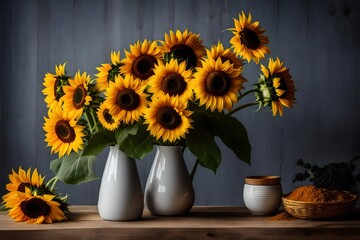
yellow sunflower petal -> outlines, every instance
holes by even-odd
[[[159,47],[163,53],[172,53],[176,57],[181,59],[185,59],[187,64],[187,69],[191,69],[200,65],[201,58],[207,53],[200,39],[198,34],[195,34],[186,30],[182,32],[178,29],[175,34],[171,29],[169,35],[165,33],[165,41],[161,41],[162,45],[164,45]]]
[[[69,77],[66,76],[65,67],[66,63],[62,64],[60,64],[55,66],[55,70],[56,74],[46,73],[44,79],[43,86],[45,87],[42,91],[42,92],[45,96],[44,100],[47,105],[48,108],[51,109],[57,105],[58,105],[60,97],[61,98],[62,97],[61,92],[62,84],[67,85],[67,81]],[[60,83],[60,79],[62,80]]]
[[[182,61],[179,65],[177,59],[171,59],[169,63],[164,64],[160,60],[157,65],[155,65],[154,74],[149,80],[149,92],[153,93],[153,98],[161,98],[168,94],[171,96],[177,96],[185,101],[191,99],[193,94],[190,84],[189,84],[192,79],[192,70],[186,70],[186,63]]]
[[[68,114],[64,113],[62,109],[58,106],[51,111],[49,111],[49,116],[47,119],[45,116],[45,122],[43,128],[46,132],[46,137],[45,142],[49,143],[47,145],[52,147],[51,152],[59,153],[59,157],[62,157],[65,153],[69,153],[73,150],[82,149],[83,147],[83,139],[84,133],[81,131],[86,127],[79,125],[71,126],[70,123],[75,120]],[[54,144],[53,139],[57,139]]]
[[[196,99],[199,99],[200,105],[204,105],[209,109],[214,112],[216,108],[220,112],[226,109],[229,111],[237,100],[236,95],[243,88],[242,84],[246,81],[240,74],[240,69],[234,69],[233,64],[230,64],[227,60],[224,64],[219,57],[216,61],[211,57],[202,62],[202,68],[197,68],[194,74],[194,79],[191,83],[194,90]],[[235,97],[233,96],[235,91]],[[231,100],[231,103],[228,101]]]
[[[268,38],[262,34],[266,32],[260,27],[258,22],[252,22],[252,17],[250,12],[247,17],[243,11],[238,19],[234,19],[234,28],[228,29],[233,32],[234,36],[231,38],[230,42],[235,53],[239,55],[245,59],[249,62],[252,60],[258,64],[261,58],[264,58],[266,54],[270,53],[270,49],[266,46],[269,42]]]
[[[164,142],[168,141],[172,143],[185,137],[185,135],[192,126],[191,125],[192,120],[190,119],[191,112],[186,110],[187,105],[187,101],[182,100],[177,97],[171,97],[167,94],[162,98],[157,98],[153,99],[149,107],[145,111],[145,123],[148,124],[148,130],[156,139],[160,139]]]
[[[126,51],[125,50],[126,58],[120,62],[124,65],[120,67],[120,73],[126,75],[133,75],[137,78],[146,81],[154,74],[153,71],[153,67],[162,56],[161,52],[157,45],[156,41],[150,41],[144,40],[143,42],[137,41],[134,45],[130,45],[130,52]]]
[[[104,103],[109,110],[109,112],[116,122],[117,121],[127,124],[131,124],[139,120],[147,106],[147,95],[144,91],[146,87],[145,83],[139,79],[133,77],[133,75],[125,75],[125,79],[120,75],[115,78],[115,82],[112,82],[109,87],[105,93],[106,97],[106,101]]]
[[[77,116],[81,116],[85,107],[85,106],[89,105],[92,99],[90,95],[89,97],[90,92],[88,92],[88,86],[90,82],[90,76],[85,73],[81,74],[79,70],[75,75],[74,78],[69,80],[69,86],[64,86],[63,88],[65,95],[59,100],[63,102],[63,107],[64,111],[70,114],[73,114]]]
[[[21,222],[25,221],[28,223],[35,223],[40,224],[45,222],[47,223],[51,223],[54,221],[61,221],[66,219],[65,213],[60,209],[60,205],[58,202],[54,201],[55,195],[51,195],[51,197],[48,196],[51,194],[46,194],[43,196],[38,196],[32,195],[31,191],[27,187],[25,193],[17,192],[4,200],[5,206],[10,208],[9,212],[9,216],[12,217],[15,222]]]

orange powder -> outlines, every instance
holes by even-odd
[[[268,216],[268,220],[273,221],[287,221],[299,219],[286,212],[287,211],[282,211],[284,212],[281,212],[273,216],[269,217]]]
[[[347,201],[352,199],[352,195],[347,192],[339,190],[331,190],[324,188],[320,188],[313,186],[304,186],[297,188],[289,194],[286,198],[290,200],[300,201],[307,202],[318,202],[322,203],[329,202],[340,202]]]

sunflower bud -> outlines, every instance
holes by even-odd
[[[256,101],[259,103],[260,107],[266,106],[270,105],[272,101],[271,92],[270,86],[269,88],[266,82],[266,79],[264,75],[260,75],[259,82],[256,84],[255,85],[257,90],[258,90],[256,94]]]

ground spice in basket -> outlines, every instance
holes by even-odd
[[[313,186],[303,186],[298,188],[297,188],[289,194],[289,195],[285,197],[290,200],[300,201],[307,202],[332,203],[330,202],[341,202],[348,201],[353,199],[353,196],[347,192],[339,190],[332,190],[324,188],[320,188]]]
[[[297,188],[290,193],[286,198],[290,200],[300,201],[307,202],[330,203],[349,201],[355,198],[351,194],[345,191],[337,190],[332,190],[324,188],[320,188],[313,186],[303,186],[298,188]],[[299,219],[284,211],[268,218],[268,220],[273,221],[286,221]]]

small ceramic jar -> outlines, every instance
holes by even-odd
[[[269,215],[275,213],[279,208],[281,203],[282,195],[282,188],[280,183],[281,179],[279,176],[250,176],[245,178],[245,183],[243,192],[243,196],[245,205],[249,210],[252,214],[259,215]]]

